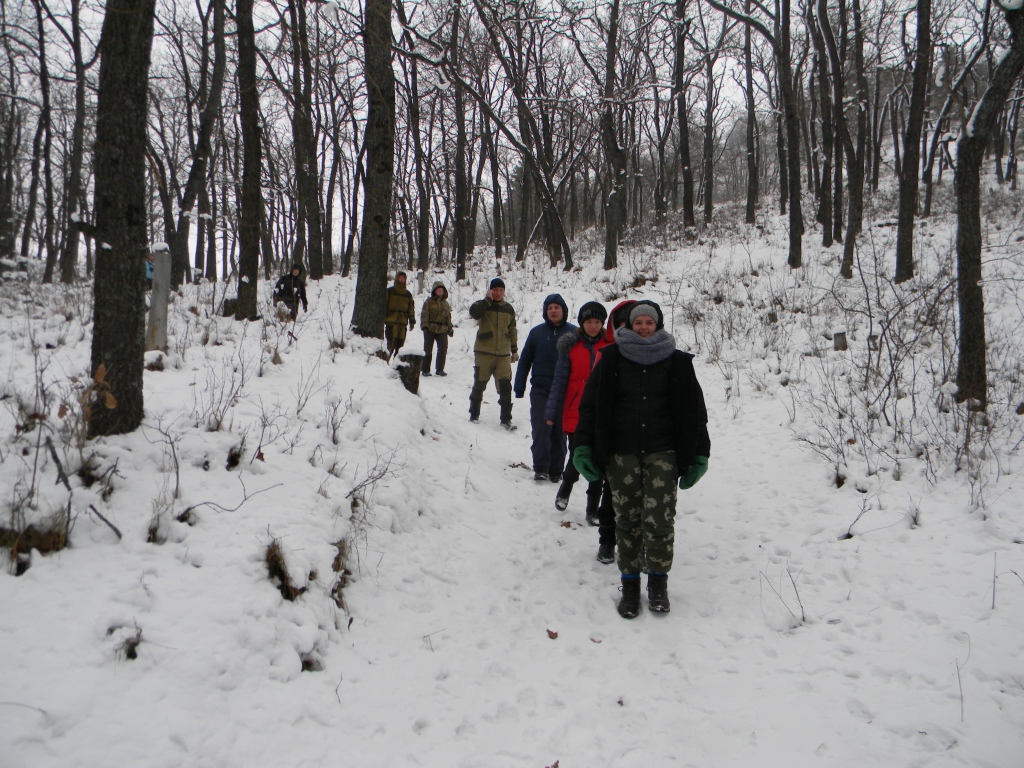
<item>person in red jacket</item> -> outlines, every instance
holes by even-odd
[[[572,463],[572,436],[578,421],[578,406],[586,382],[600,357],[600,350],[611,343],[602,330],[608,313],[599,302],[591,301],[583,305],[578,312],[579,327],[575,333],[566,334],[558,339],[558,356],[549,396],[545,407],[544,418],[549,425],[555,423],[560,413],[563,430],[570,443],[570,453],[555,500],[555,507],[560,510],[566,509],[572,490],[580,475]],[[589,525],[599,525],[604,511],[605,522],[611,527],[603,526],[599,533],[599,549],[597,559],[605,563],[613,562],[615,537],[614,518],[610,497],[606,495],[603,506],[607,508],[601,511],[602,482],[588,483],[587,495],[586,518]]]

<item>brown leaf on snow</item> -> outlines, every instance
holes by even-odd
[[[590,639],[592,643],[599,644],[603,641],[599,638],[591,637]]]
[[[558,633],[555,631],[548,629],[547,630],[547,634],[549,638],[554,640],[558,638]]]
[[[571,521],[560,521],[559,525],[564,528],[571,528],[572,524]]]

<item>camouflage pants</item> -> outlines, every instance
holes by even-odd
[[[644,456],[614,454],[606,467],[606,476],[611,488],[615,514],[619,569],[622,574],[638,574],[641,569],[641,552],[646,549],[649,573],[668,573],[672,566],[674,542],[674,526],[678,473],[674,450]]]

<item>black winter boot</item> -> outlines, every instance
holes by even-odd
[[[650,611],[658,613],[668,613],[670,610],[670,604],[667,591],[667,574],[657,574],[651,573],[648,577],[648,581],[647,586]]]
[[[615,548],[615,544],[610,542],[605,543],[600,543],[596,558],[600,562],[604,564],[609,564],[613,562],[615,558],[614,552]]]
[[[622,594],[618,606],[618,612],[621,617],[629,619],[635,618],[638,614],[640,609],[640,579],[639,574],[623,574],[621,578],[621,588]]]
[[[586,517],[587,524],[597,527],[600,523],[600,519],[598,507],[600,499],[599,495],[593,493],[588,490],[587,496]]]
[[[561,511],[567,508],[573,486],[574,485],[563,480],[556,493],[555,508]]]

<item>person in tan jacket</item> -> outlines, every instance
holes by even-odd
[[[448,347],[448,339],[454,334],[451,308],[448,301],[448,292],[442,281],[436,281],[433,285],[428,299],[423,302],[420,318],[420,324],[424,339],[424,359],[421,370],[421,375],[430,376],[431,363],[435,342],[437,347],[436,367],[435,371],[438,376],[447,376],[444,370]]]
[[[494,278],[490,284],[486,297],[470,305],[469,315],[479,323],[474,349],[474,382],[470,397],[470,420],[475,423],[479,421],[481,403],[488,381],[493,377],[498,394],[501,424],[506,430],[513,431],[517,427],[511,422],[512,400],[512,376],[511,363],[519,360],[515,309],[504,300],[506,284],[499,278]]]

